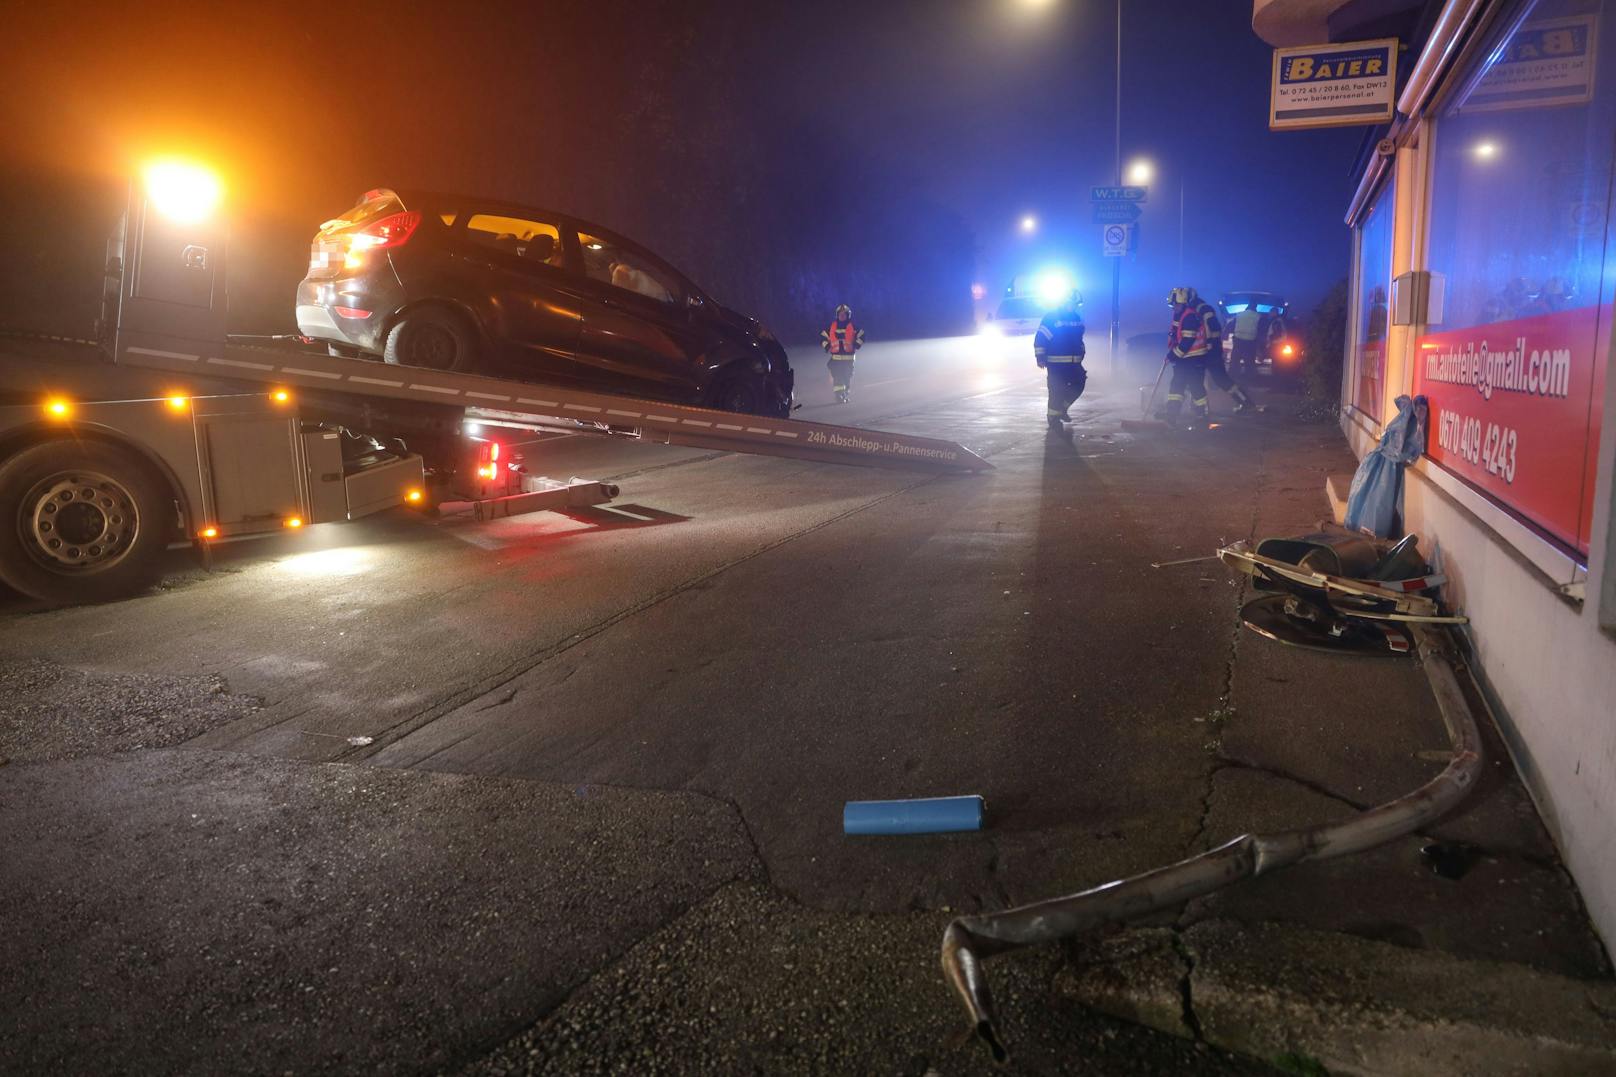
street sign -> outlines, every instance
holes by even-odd
[[[1118,202],[1142,202],[1147,200],[1148,188],[1143,186],[1097,186],[1091,188],[1091,202],[1097,203]]]
[[[1140,219],[1141,211],[1138,204],[1133,202],[1113,202],[1111,203],[1095,203],[1092,208],[1093,214],[1093,222],[1097,224],[1130,224]]]
[[[1105,225],[1102,230],[1102,254],[1106,257],[1123,257],[1128,253],[1133,228],[1132,224],[1121,223]]]

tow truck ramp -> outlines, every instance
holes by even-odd
[[[650,442],[844,464],[952,471],[991,470],[990,462],[958,443],[939,439],[789,419],[776,419],[518,381],[268,347],[233,345],[215,355],[133,343],[121,348],[118,363],[183,375],[218,377],[466,408],[466,419],[566,429],[575,432],[638,437]]]

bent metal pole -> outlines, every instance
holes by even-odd
[[[945,976],[966,1007],[974,1030],[999,1062],[1009,1057],[997,1033],[991,998],[982,963],[988,957],[1121,922],[1207,894],[1229,884],[1299,862],[1332,858],[1364,851],[1417,830],[1456,807],[1471,790],[1481,771],[1483,756],[1477,726],[1457,681],[1446,635],[1426,626],[1416,629],[1420,654],[1452,743],[1452,760],[1440,774],[1413,792],[1338,823],[1291,830],[1269,835],[1247,834],[1211,851],[1143,874],[1110,882],[1083,892],[996,913],[956,918],[947,928],[942,944],[941,961]]]

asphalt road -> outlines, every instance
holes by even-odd
[[[1253,495],[1233,463],[1265,451],[1251,427],[1166,443],[1117,432],[1116,419],[1137,409],[1137,379],[1097,380],[1069,433],[1049,435],[1029,341],[1006,347],[963,339],[871,345],[861,357],[851,405],[834,405],[821,361],[797,350],[802,417],[948,437],[989,457],[994,472],[958,476],[834,466],[570,437],[528,447],[534,471],[616,480],[624,491],[614,506],[477,524],[464,517],[386,517],[225,547],[212,574],[177,559],[159,592],[117,605],[53,611],[0,602],[0,661],[13,688],[0,730],[0,833],[14,854],[0,870],[30,931],[0,945],[0,987],[32,1017],[0,1057],[25,1068],[223,1070],[481,1067],[679,1072],[730,1068],[970,1072],[981,1056],[940,1032],[960,1022],[930,955],[948,914],[1088,886],[1182,856],[1201,830],[1206,716],[1227,689],[1233,588],[1221,570],[1150,579],[1147,563],[1202,554],[1253,528]],[[768,954],[849,993],[797,998],[801,977],[771,973],[757,986],[756,1021],[681,1025],[684,1054],[641,1058],[661,1033],[602,1034],[599,1022],[643,1002],[648,1027],[682,1019],[654,996],[672,958],[683,977],[704,933],[731,1006]],[[1035,1070],[1070,1070],[1075,1041],[1104,1073],[1238,1069],[1226,1057],[1086,1014],[1051,1029],[1020,1009],[1010,1015]],[[992,823],[981,835],[851,841],[839,829],[845,799],[981,793]],[[586,982],[573,1046],[522,1047],[521,1032]],[[839,947],[863,953],[852,980],[821,970]],[[1012,965],[1015,997],[1038,995],[1039,965]],[[769,1028],[803,1050],[771,1054]]]

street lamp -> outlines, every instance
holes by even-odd
[[[1147,186],[1153,177],[1154,167],[1150,161],[1143,159],[1138,159],[1130,164],[1127,174],[1128,181],[1131,185],[1140,186]]]
[[[1038,226],[1038,219],[1033,215],[1029,214],[1022,217],[1019,224],[1020,230],[1024,235],[1031,235],[1037,232]]]

